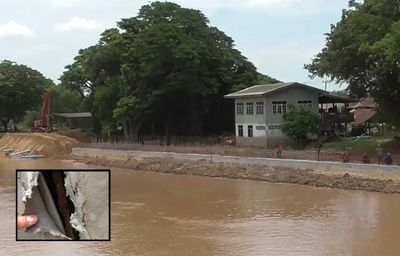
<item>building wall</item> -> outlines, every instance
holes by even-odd
[[[239,125],[243,126],[243,136],[241,141],[254,141],[254,138],[262,138],[261,141],[265,141],[266,133],[266,107],[265,98],[249,98],[245,99],[235,99],[235,125],[236,137],[239,138]],[[264,102],[264,114],[257,115],[256,110],[257,102]],[[253,115],[248,115],[246,112],[246,103],[253,103]],[[237,103],[243,103],[243,111],[244,111],[243,115],[237,115]],[[249,125],[253,126],[253,138],[248,138],[248,127]],[[248,140],[244,140],[245,137]],[[248,143],[244,143],[247,145]]]
[[[265,98],[248,98],[246,99],[236,99],[235,102],[235,122],[238,124],[253,124],[251,123],[260,124],[265,124],[266,122],[266,114],[265,116],[266,110],[266,105]],[[263,102],[264,104],[264,115],[256,115],[256,103],[258,102]],[[254,103],[253,104],[254,110],[254,114],[252,115],[247,115],[246,112],[246,103],[250,102]],[[242,103],[244,106],[244,115],[238,115],[237,112],[237,103]]]
[[[273,114],[272,109],[272,101],[287,101],[287,105],[291,104],[298,107],[298,101],[303,100],[312,100],[312,109],[316,112],[318,112],[318,104],[319,96],[317,92],[305,88],[299,87],[294,87],[282,91],[278,93],[266,96],[266,107],[267,125],[282,125],[283,121],[283,114]]]

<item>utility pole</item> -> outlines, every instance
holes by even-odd
[[[323,81],[325,85],[325,92],[327,89],[327,85],[329,81],[326,77],[324,81],[323,79]]]

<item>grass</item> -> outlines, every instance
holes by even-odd
[[[352,138],[345,139],[340,141],[332,142],[324,144],[323,149],[339,151],[345,151],[345,150],[356,153],[366,153],[375,152],[376,145],[380,144],[385,151],[391,151],[396,152],[400,151],[400,143],[394,141],[393,138],[396,137],[400,137],[400,130],[395,131],[388,131],[385,135],[381,136],[373,136],[369,138],[364,138],[360,139]]]

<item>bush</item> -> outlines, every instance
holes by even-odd
[[[287,113],[283,116],[284,120],[283,127],[283,132],[289,136],[296,140],[298,145],[300,144],[300,140],[308,138],[311,135],[318,135],[319,131],[320,118],[318,114],[310,109],[309,108],[297,107],[289,105]]]

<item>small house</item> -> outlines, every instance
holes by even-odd
[[[331,117],[334,111],[325,111],[324,106],[329,106],[333,109],[337,109],[334,104],[339,103],[347,104],[350,100],[345,97],[330,94],[329,92],[300,83],[294,82],[290,83],[281,83],[273,84],[257,85],[224,96],[226,98],[235,100],[235,124],[236,144],[243,146],[273,147],[281,140],[288,140],[287,136],[282,132],[283,120],[283,116],[287,111],[289,105],[301,106],[309,108],[317,113],[320,113],[322,120],[327,117]],[[330,131],[333,122],[342,123],[339,119],[332,119],[327,127]],[[339,116],[335,115],[335,118]]]

